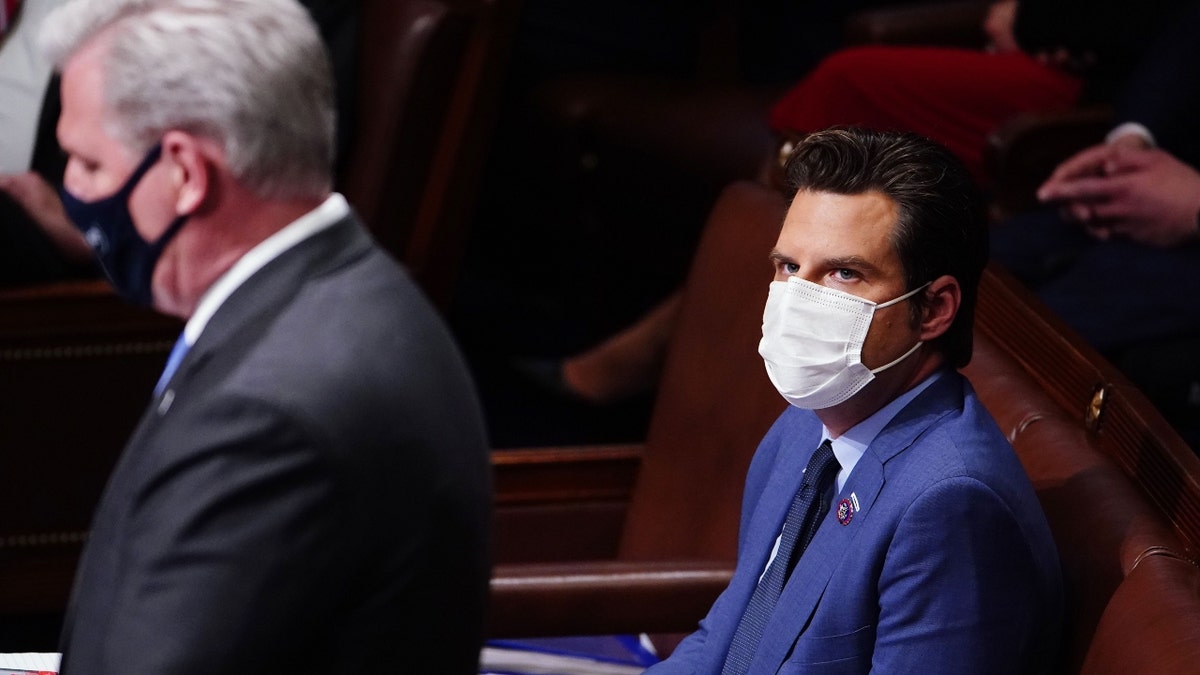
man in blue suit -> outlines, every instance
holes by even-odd
[[[777,271],[766,304],[761,351],[772,381],[791,404],[764,438],[750,467],[744,493],[737,571],[698,629],[651,673],[1027,673],[1053,669],[1063,602],[1056,548],[1032,487],[1010,446],[956,368],[969,362],[977,284],[987,257],[986,229],[976,195],[962,166],[938,145],[912,135],[834,129],[807,136],[792,154],[787,177],[797,190],[771,258]]]

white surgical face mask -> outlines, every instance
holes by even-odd
[[[896,360],[874,369],[867,368],[861,361],[861,352],[875,310],[904,301],[927,287],[928,283],[890,301],[878,304],[872,301],[791,276],[787,281],[772,281],[764,313],[763,336],[759,347],[769,378],[780,393],[792,405],[807,409],[822,409],[837,405],[849,399],[874,379],[874,375],[894,366],[915,352],[922,345],[920,341]]]

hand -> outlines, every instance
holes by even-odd
[[[996,53],[1002,53],[1019,52],[1020,48],[1016,40],[1014,30],[1017,5],[1017,0],[1001,0],[990,5],[983,27],[989,39],[989,51]]]
[[[1200,228],[1196,219],[1200,213],[1200,173],[1162,150],[1137,148],[1122,144],[1089,147],[1062,163],[1038,191],[1040,201],[1061,204],[1065,217],[1086,227],[1089,233],[1102,240],[1118,235],[1149,246],[1169,247],[1200,239]]]
[[[56,190],[35,171],[16,174],[0,175],[0,190],[6,192],[24,209],[56,246],[65,258],[75,262],[82,263],[92,260],[93,253],[83,236],[69,221]]]

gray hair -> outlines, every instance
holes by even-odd
[[[61,69],[79,49],[100,36],[109,40],[103,63],[106,103],[112,114],[104,124],[113,137],[135,152],[145,153],[169,130],[181,130],[216,141],[224,150],[233,177],[263,198],[321,197],[331,189],[336,126],[330,61],[311,16],[296,0],[73,0],[47,16],[39,37],[46,56]]]

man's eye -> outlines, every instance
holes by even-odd
[[[782,268],[785,273],[790,275],[795,274],[799,271],[799,266],[795,263],[786,262],[782,264]]]
[[[852,270],[843,268],[841,269],[835,270],[834,274],[837,279],[841,281],[849,281],[857,278],[857,274]]]

